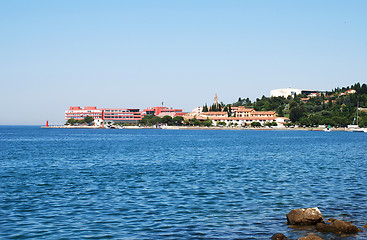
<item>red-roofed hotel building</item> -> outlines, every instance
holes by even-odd
[[[182,112],[182,109],[175,109],[163,107],[149,107],[142,111],[140,109],[136,109],[128,108],[130,109],[111,108],[97,109],[97,107],[83,107],[85,108],[77,107],[70,107],[69,110],[65,111],[65,119],[68,120],[72,118],[78,120],[83,119],[88,116],[92,117],[96,120],[100,120],[100,122],[106,121],[107,122],[121,122],[126,123],[131,122],[136,123],[140,120],[146,115],[155,115],[161,117],[166,115],[175,116],[183,115],[186,114]]]
[[[96,120],[108,121],[115,122],[136,122],[142,119],[141,112],[137,109],[125,109],[113,108],[97,109],[97,107],[83,107],[85,108],[77,107],[70,107],[69,110],[65,111],[65,119],[68,120],[72,118],[79,120],[83,119],[88,116],[92,117]]]

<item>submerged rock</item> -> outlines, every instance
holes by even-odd
[[[362,232],[362,230],[361,230],[351,223],[340,220],[330,218],[327,222],[327,224],[323,223],[318,223],[316,227],[317,230],[323,232],[327,232],[339,234],[355,234],[359,232]]]
[[[270,238],[273,240],[288,240],[288,238],[284,235],[281,233],[277,233],[275,234]]]
[[[320,210],[316,207],[314,208],[309,208],[295,209],[290,211],[287,215],[287,224],[292,225],[315,225],[318,223],[324,223],[323,217]]]
[[[323,239],[316,235],[317,234],[311,233],[307,236],[303,237],[302,237],[297,240],[323,240]]]

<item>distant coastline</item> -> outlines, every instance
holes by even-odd
[[[59,128],[110,128],[114,129],[133,128],[142,128],[138,126],[147,126],[149,128],[184,129],[214,129],[243,130],[241,129],[257,130],[307,130],[314,131],[323,130],[328,132],[333,131],[342,131],[367,132],[367,85],[358,83],[347,87],[337,88],[331,91],[320,91],[293,89],[280,89],[274,90],[270,97],[257,98],[253,103],[249,98],[244,99],[240,97],[237,102],[226,104],[219,101],[216,93],[211,107],[206,104],[195,108],[190,112],[185,112],[181,109],[162,106],[148,107],[142,110],[133,108],[98,108],[94,106],[71,106],[65,112],[66,127]]]
[[[264,127],[213,127],[191,126],[167,126],[157,127],[151,126],[153,127],[133,126],[125,126],[118,129],[113,129],[111,130],[132,129],[150,129],[173,130],[241,130],[250,130],[273,131],[324,131],[324,128],[314,127],[313,128],[309,127],[294,127],[296,128],[283,127],[279,128],[279,127],[270,128]],[[41,128],[48,129],[111,129],[109,128],[100,127],[94,126],[75,126],[59,125],[57,126],[41,126]],[[346,128],[332,128],[331,131],[350,131],[350,129]]]

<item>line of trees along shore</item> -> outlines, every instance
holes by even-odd
[[[208,127],[212,125],[212,120],[209,119],[209,118],[204,121],[200,121],[195,118],[189,120],[185,119],[181,116],[177,116],[173,117],[169,116],[160,117],[152,115],[145,115],[142,120],[138,122],[142,125],[149,126],[150,126],[162,124],[170,126],[184,126],[182,125],[189,126],[206,126]]]

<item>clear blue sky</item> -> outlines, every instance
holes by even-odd
[[[269,96],[271,89],[290,87],[325,90],[350,85],[356,82],[367,82],[367,0],[342,1],[334,0],[314,1],[232,0],[144,1],[110,1],[75,0],[51,1],[12,1],[0,0],[0,76],[1,86],[0,103],[1,111],[0,124],[44,124],[47,119],[52,123],[64,123],[64,112],[70,106],[84,106],[138,108],[161,105],[162,100],[167,107],[183,108],[186,112],[205,103],[212,104],[215,92],[221,102],[232,103],[240,97],[254,99],[263,95]]]

